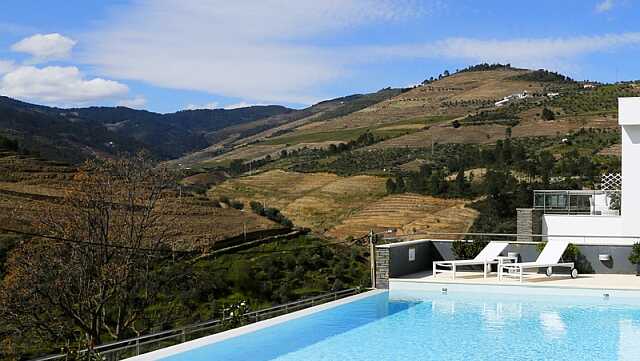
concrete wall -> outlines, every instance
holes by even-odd
[[[640,239],[620,238],[612,238],[610,236],[623,235],[623,218],[620,216],[602,216],[580,215],[567,215],[545,214],[542,219],[542,234],[575,236],[592,235],[589,237],[548,237],[548,241],[561,240],[567,240],[577,245],[588,244],[603,244],[632,245]]]
[[[413,273],[424,271],[427,263],[431,264],[433,257],[438,254],[434,250],[434,246],[430,240],[418,240],[378,246],[376,248],[377,257],[382,258],[387,258],[389,264],[394,266],[389,268],[388,273],[391,278]],[[410,261],[409,254],[411,249],[413,249],[414,260]]]

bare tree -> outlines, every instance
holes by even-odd
[[[165,209],[175,197],[175,175],[166,169],[157,167],[143,154],[111,160],[87,161],[75,175],[73,185],[66,195],[62,204],[48,206],[35,226],[41,233],[52,238],[34,238],[18,246],[7,261],[7,272],[0,290],[0,317],[13,335],[35,337],[61,344],[82,337],[90,346],[138,333],[149,324],[149,318],[159,319],[159,315],[152,315],[144,311],[157,300],[157,295],[167,277],[158,277],[158,265],[168,257],[167,251],[175,243],[178,232],[176,212]]]

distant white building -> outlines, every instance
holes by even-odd
[[[496,107],[500,107],[504,105],[510,101],[511,100],[506,98],[504,99],[494,103]]]
[[[493,104],[497,107],[505,106],[503,105],[507,104],[510,100],[522,99],[527,98],[529,95],[527,91],[526,90],[520,93],[516,93],[506,96],[501,100]]]

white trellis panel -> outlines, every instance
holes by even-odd
[[[621,186],[622,182],[621,173],[610,173],[601,175],[601,182],[600,186],[601,190],[611,190],[616,191],[621,190]]]

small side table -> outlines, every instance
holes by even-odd
[[[495,258],[498,260],[498,279],[501,280],[502,278],[502,265],[508,263],[515,263],[519,260],[517,256],[499,256]]]

